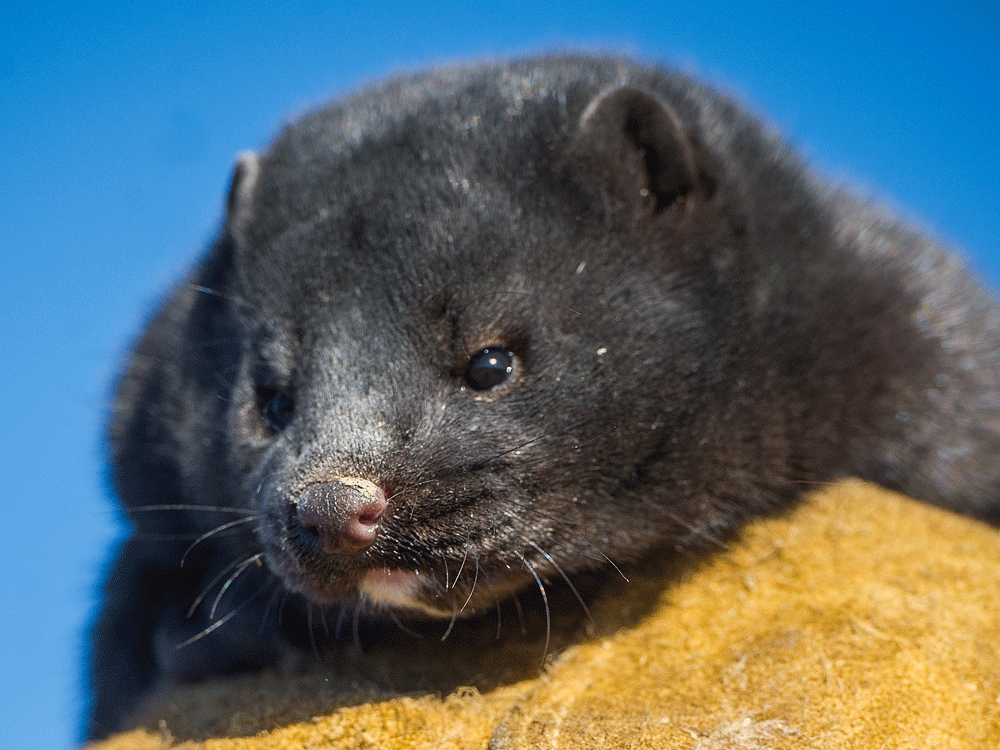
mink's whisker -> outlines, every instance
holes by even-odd
[[[446,590],[450,588],[449,582],[449,578],[448,561],[443,549],[440,554],[444,565],[444,569],[445,581],[444,589]]]
[[[201,542],[221,532],[245,523],[259,520],[254,516],[251,516],[231,521],[216,527],[200,536],[191,543],[182,555],[179,566],[183,567],[187,558],[189,553]]]
[[[445,631],[440,640],[445,641],[452,631],[457,621],[459,611],[453,601],[453,608],[452,615],[446,630]]]
[[[541,549],[537,544],[530,540],[527,542],[548,561],[564,580],[575,597],[580,604],[584,612],[591,623],[595,622],[586,603],[568,576],[557,562],[552,558],[550,554]]]
[[[541,579],[534,568],[520,552],[515,553],[534,579],[543,599],[546,623],[546,638],[542,658],[542,662],[544,662],[549,650],[551,631],[551,614],[546,589]]]
[[[258,553],[248,558],[242,563],[238,567],[220,589],[214,601],[209,614],[209,619],[214,619],[216,610],[223,596],[232,584],[251,564],[258,563],[263,556],[263,553]]]
[[[262,636],[266,629],[272,608],[278,606],[275,616],[279,629],[281,626],[281,616],[284,603],[277,605],[279,599],[287,595],[287,591],[275,580],[269,584],[273,590],[270,598],[264,609],[257,635]]]
[[[204,586],[200,594],[194,600],[187,611],[186,616],[188,618],[192,617],[195,611],[204,599],[217,583],[237,567],[244,564],[255,556],[248,558],[244,558],[243,560],[237,559],[223,569],[215,576],[211,580],[208,584]]]
[[[219,628],[252,602],[266,590],[266,587],[262,587],[249,598],[218,620],[215,621],[194,636],[181,643],[176,645],[175,649],[179,650],[193,643]]]
[[[501,497],[502,501],[526,511],[526,512],[535,514],[558,525],[562,528],[570,532],[582,541],[589,545],[601,558],[611,566],[627,584],[629,580],[614,561],[595,545],[583,534],[578,531],[571,526],[557,518],[545,512],[524,503],[517,502],[507,497]]]
[[[149,505],[129,507],[125,510],[130,513],[136,512],[182,510],[227,513],[232,513],[242,515],[253,516],[257,515],[257,511],[246,509],[221,506],[211,506],[192,504],[159,504],[157,505]]]
[[[475,562],[476,563],[474,577],[468,596],[459,611],[464,612],[475,592],[478,580],[480,569],[479,559],[477,555]]]

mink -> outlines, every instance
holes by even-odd
[[[474,618],[525,587],[544,587],[667,549],[682,553],[710,549],[752,517],[780,512],[812,487],[852,475],[988,522],[1000,522],[1000,315],[995,301],[952,251],[920,229],[812,173],[782,139],[730,97],[679,73],[611,57],[552,56],[442,69],[371,87],[289,123],[267,150],[238,158],[220,233],[188,277],[167,297],[131,351],[110,415],[110,477],[132,531],[116,552],[92,636],[90,738],[113,732],[158,686],[285,664],[317,646],[308,613],[329,608],[363,618]]]

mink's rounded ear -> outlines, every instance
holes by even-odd
[[[600,93],[587,107],[582,115],[572,148],[572,157],[588,178],[599,182],[619,208],[637,215],[656,215],[671,206],[683,203],[704,187],[695,144],[678,117],[670,107],[652,94],[634,87],[622,86]]]
[[[252,200],[260,169],[259,160],[256,154],[252,152],[244,152],[239,156],[232,175],[227,198],[227,226],[231,232],[245,226],[250,216]]]

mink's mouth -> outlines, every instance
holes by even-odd
[[[286,563],[278,574],[287,588],[318,604],[336,604],[355,599],[364,610],[374,614],[396,612],[432,619],[471,616],[493,608],[501,601],[532,582],[533,578],[527,572],[505,565],[489,574],[483,569],[462,571],[459,562],[451,565],[451,580],[443,565],[405,568],[383,564],[341,571],[315,570],[292,562],[292,568]]]
[[[285,548],[276,554],[268,554],[268,564],[287,588],[320,605],[341,604],[354,601],[365,611],[373,615],[399,613],[423,619],[436,619],[472,616],[495,608],[499,602],[533,582],[534,578],[516,558],[509,564],[493,558],[491,566],[485,560],[473,561],[465,557],[446,560],[440,555],[435,562],[419,565],[397,560],[387,561],[370,554],[354,557],[329,556],[300,558],[285,545],[278,545]]]
[[[518,550],[526,535],[488,534],[471,526],[461,514],[415,514],[402,507],[386,485],[363,478],[339,477],[311,484],[291,496],[265,484],[261,533],[267,565],[287,589],[318,605],[354,604],[367,613],[438,619],[471,616],[494,608],[503,600],[530,584],[541,586],[553,577],[552,560],[538,548]]]

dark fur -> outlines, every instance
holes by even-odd
[[[94,635],[92,737],[114,730],[156,685],[287,662],[310,648],[309,601],[376,616],[380,608],[356,592],[366,570],[420,571],[413,599],[443,617],[491,610],[499,599],[539,579],[552,582],[670,545],[681,551],[710,546],[750,517],[785,507],[805,490],[850,474],[995,523],[1000,518],[998,310],[955,258],[927,236],[813,177],[780,140],[726,98],[682,76],[613,59],[547,58],[502,65],[443,70],[375,87],[287,127],[266,154],[244,158],[234,178],[225,230],[187,281],[168,299],[135,347],[119,389],[111,428],[113,484],[136,530],[118,552]],[[373,543],[354,552],[324,553],[315,528],[300,517],[307,487],[337,488],[340,476],[368,479],[389,497]],[[468,361],[491,344],[515,355],[509,380],[477,392],[469,383]],[[333,520],[317,522],[335,546],[356,505],[324,495],[308,501]]]

